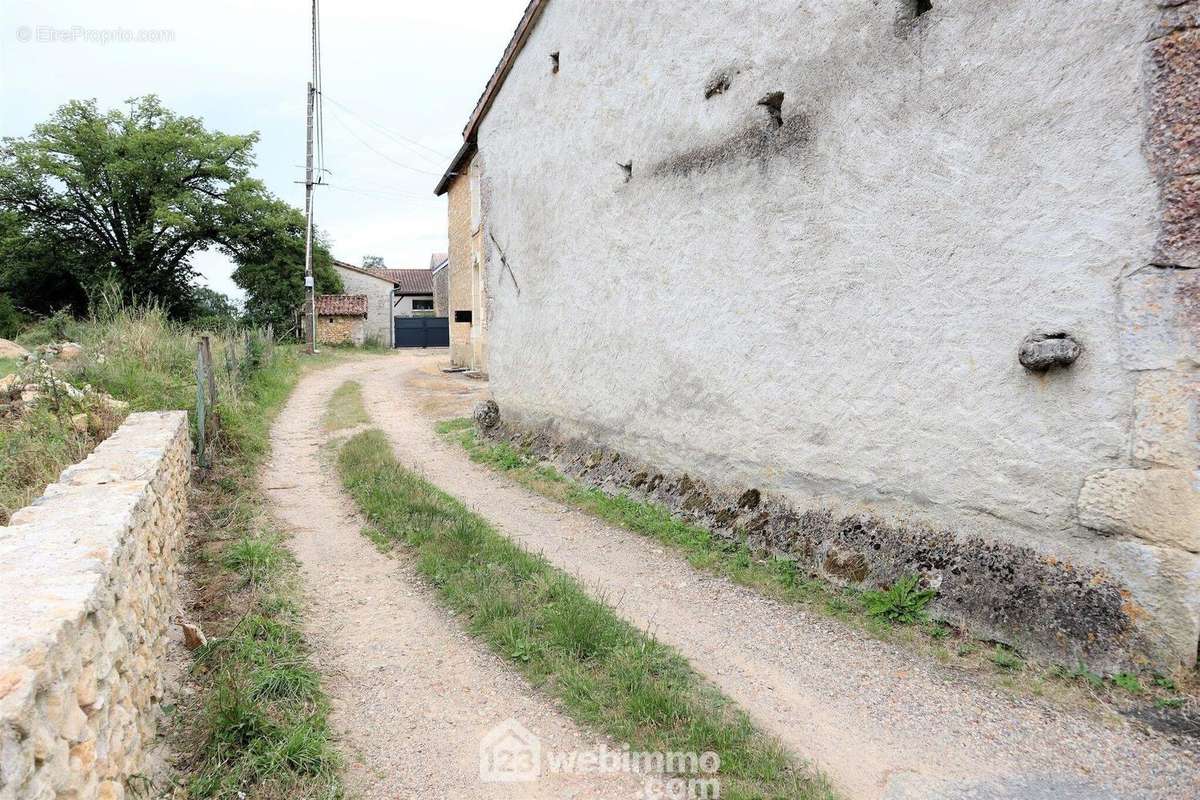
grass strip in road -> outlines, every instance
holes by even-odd
[[[257,470],[269,451],[269,426],[300,377],[302,364],[295,347],[277,347],[275,356],[251,374],[243,391],[219,405],[221,436],[213,450],[213,466],[191,497],[193,512],[189,548],[198,555],[188,566],[189,577],[199,594],[190,611],[209,636],[208,643],[196,651],[193,674],[200,687],[199,702],[186,709],[176,725],[183,749],[193,753],[188,769],[187,796],[225,800],[333,800],[342,796],[338,757],[327,721],[329,705],[301,632],[300,593],[295,561],[261,510],[268,504],[257,482]]]
[[[812,800],[835,797],[823,779],[789,755],[778,742],[758,731],[744,712],[696,674],[679,654],[625,622],[606,604],[591,598],[572,578],[551,566],[543,557],[522,550],[458,501],[396,462],[385,434],[373,429],[350,438],[338,452],[337,467],[345,486],[376,530],[414,553],[419,571],[435,586],[441,599],[463,619],[468,629],[523,672],[534,683],[558,698],[572,716],[640,752],[716,752],[720,758],[721,797],[727,800],[774,799]]]
[[[369,417],[364,407],[361,384],[356,381],[346,381],[337,388],[329,401],[324,418],[324,427],[330,431],[340,430],[369,422]]]

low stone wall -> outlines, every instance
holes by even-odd
[[[1058,557],[1023,546],[932,526],[913,519],[897,519],[833,506],[797,508],[785,499],[753,487],[716,485],[684,473],[670,472],[584,437],[562,435],[554,424],[532,429],[501,418],[497,406],[479,406],[475,419],[486,437],[521,447],[554,464],[564,474],[611,493],[622,492],[657,503],[730,543],[746,544],[752,551],[795,560],[801,572],[837,585],[884,587],[911,573],[939,592],[930,609],[934,617],[968,629],[976,636],[1005,643],[1072,667],[1080,663],[1106,673],[1151,667],[1164,668],[1196,664],[1196,641],[1192,628],[1184,624],[1181,637],[1170,626],[1177,621],[1174,607],[1159,608],[1154,595],[1169,596],[1172,587],[1135,587],[1100,566]],[[1190,584],[1189,576],[1179,576],[1178,585]]]
[[[169,620],[176,607],[177,569],[185,523],[191,447],[186,412],[135,413],[85,460],[67,469],[34,504],[15,513],[8,527],[0,527],[0,732],[0,800],[35,798],[123,798],[126,778],[143,770],[144,751],[156,734],[155,706],[162,696],[161,665],[165,655]]]

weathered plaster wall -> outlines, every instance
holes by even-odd
[[[177,568],[186,515],[186,497],[191,451],[186,412],[135,413],[84,461],[68,469],[33,505],[14,513],[9,527],[0,527],[0,682],[0,798],[123,798],[126,778],[143,771],[143,749],[155,738],[155,707],[162,695],[161,665],[164,658],[169,619],[177,607]]]
[[[365,294],[368,298],[368,314],[364,329],[364,336],[372,339],[384,346],[390,346],[393,342],[393,318],[391,292],[393,285],[391,281],[341,267],[336,264],[334,266],[342,280],[345,294]]]
[[[651,13],[634,5],[552,0],[479,131],[487,228],[507,254],[511,275],[487,248],[492,386],[507,420],[597,441],[669,472],[773,492],[796,508],[925,522],[964,537],[977,535],[1111,571],[1130,598],[1129,610],[1173,659],[1193,661],[1200,632],[1200,559],[1193,531],[1197,452],[1193,416],[1182,429],[1165,402],[1137,403],[1135,398],[1185,395],[1198,360],[1181,345],[1182,310],[1167,320],[1153,296],[1195,311],[1185,271],[1145,271],[1165,253],[1189,251],[1188,202],[1171,200],[1189,171],[1176,157],[1169,181],[1147,155],[1152,87],[1184,79],[1189,68],[1153,69],[1161,8],[1150,0],[1105,0],[1089,4],[942,0],[914,23],[903,18],[908,2],[834,3],[767,1],[705,5],[659,0]],[[1068,370],[1031,374],[1016,361],[1021,338],[1034,330],[1068,331],[1084,344],[1084,355]],[[1141,429],[1172,427],[1178,473],[1150,476]],[[1146,351],[1170,365],[1169,375],[1148,377],[1130,353]],[[1165,495],[1185,514],[1182,522],[1153,519]],[[783,91],[779,125],[759,100]],[[1192,3],[1166,11],[1186,20]],[[1162,333],[1154,343],[1142,335],[1148,324]],[[547,55],[560,52],[557,75]]]

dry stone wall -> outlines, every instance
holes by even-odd
[[[191,447],[186,412],[135,413],[85,460],[65,470],[34,504],[14,514],[9,526],[0,528],[0,693],[0,800],[47,798],[124,798],[125,781],[144,768],[144,748],[153,740],[156,728],[155,707],[164,692],[160,668],[165,655],[169,620],[176,607],[177,570],[185,522]]]

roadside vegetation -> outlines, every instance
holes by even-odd
[[[593,599],[572,578],[551,566],[543,557],[522,550],[463,505],[396,462],[385,434],[373,429],[353,436],[339,451],[336,463],[344,484],[372,525],[373,539],[399,544],[413,555],[418,569],[467,628],[558,700],[572,716],[638,751],[714,752],[719,755],[722,798],[833,798],[833,794],[822,778],[792,759],[779,743],[759,732],[735,705],[697,675],[677,653],[621,619],[607,603]]]
[[[1114,705],[1153,709],[1162,717],[1192,704],[1200,717],[1200,678],[1194,670],[1172,675],[1149,675],[1142,679],[1124,674],[1104,678],[1081,667],[1070,668],[1026,659],[1013,648],[973,638],[969,632],[930,619],[925,610],[936,594],[919,586],[916,576],[906,576],[890,587],[876,590],[837,587],[802,572],[793,560],[750,551],[743,543],[732,544],[672,514],[666,507],[622,493],[613,495],[560,474],[555,468],[511,444],[480,439],[470,418],[439,422],[437,432],[464,447],[472,460],[504,473],[524,487],[671,547],[694,567],[721,576],[780,601],[792,603],[850,624],[881,640],[904,645],[953,668],[979,675],[1010,691],[1035,695],[1069,706],[1087,705],[1101,711],[1112,711]],[[1186,720],[1176,724],[1167,719],[1165,727],[1191,726]]]
[[[209,446],[210,468],[195,473],[190,498],[189,538],[183,569],[191,591],[182,598],[188,623],[197,625],[209,639],[194,652],[189,679],[196,690],[171,708],[170,729],[178,773],[170,780],[189,797],[230,799],[339,798],[338,762],[326,723],[327,703],[300,630],[294,563],[261,510],[266,504],[255,482],[258,467],[269,452],[269,423],[298,379],[302,365],[297,346],[269,346],[255,333],[229,328],[210,337],[220,400],[215,411],[217,433]],[[0,523],[43,491],[63,468],[80,460],[116,427],[127,412],[188,408],[195,432],[197,330],[170,319],[161,306],[128,307],[114,294],[83,321],[58,313],[21,331],[17,341],[29,348],[66,341],[81,344],[80,353],[39,366],[18,361],[12,365],[21,378],[50,386],[37,403],[0,419]],[[86,391],[86,397],[112,396],[115,402],[86,406],[86,425],[71,422],[87,404],[52,388],[64,382]]]
[[[190,753],[188,791],[190,797],[226,800],[304,798],[323,800],[342,797],[338,760],[327,721],[329,706],[301,631],[300,594],[295,561],[263,510],[268,504],[257,482],[257,470],[269,452],[269,425],[300,376],[302,364],[296,347],[279,347],[273,359],[254,370],[237,393],[217,406],[221,432],[212,450],[213,463],[194,493],[190,577],[197,591],[190,611],[209,639],[196,653],[193,676],[203,688],[202,697],[177,727],[183,751]]]

